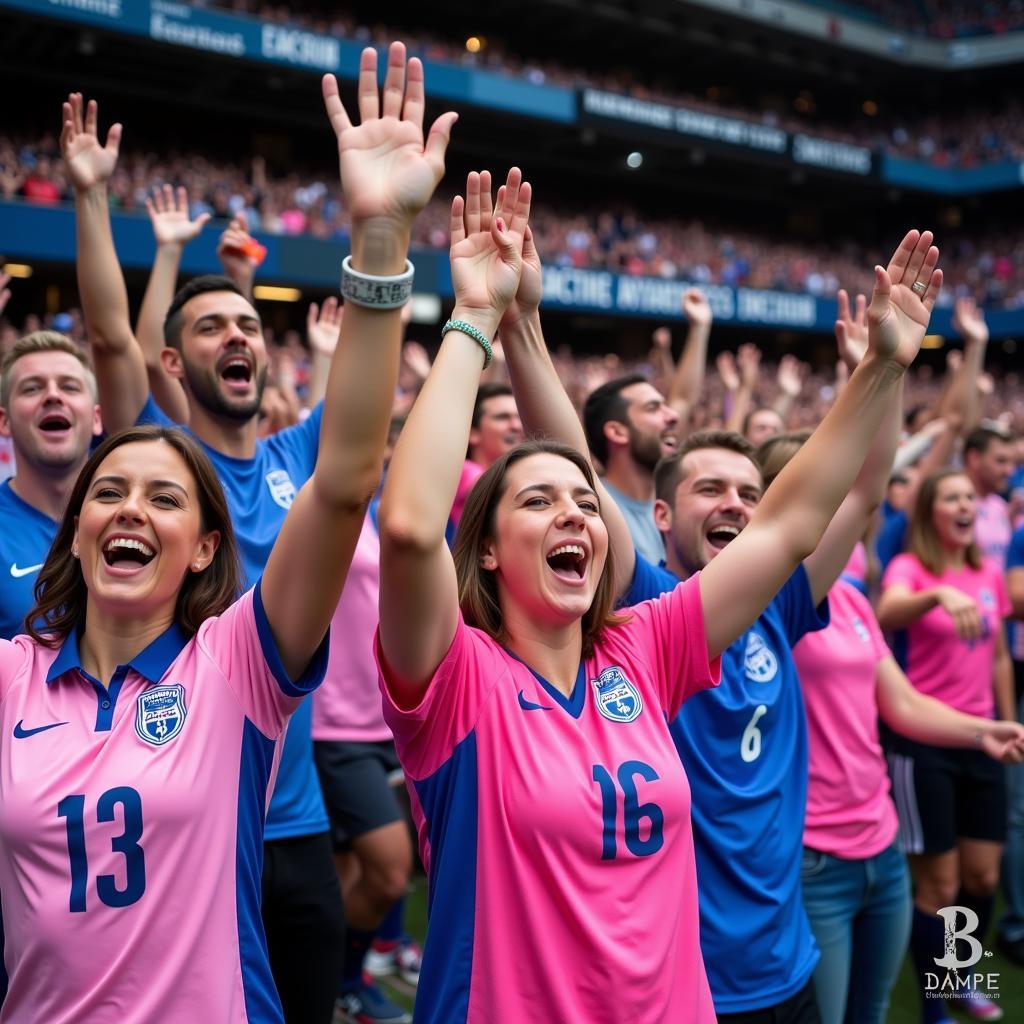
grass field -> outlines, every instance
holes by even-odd
[[[999,974],[1000,1004],[1004,1011],[1004,1024],[1024,1024],[1024,970],[1007,961],[992,946],[986,945],[986,949],[992,948],[994,955],[984,961],[984,972]],[[919,1002],[910,965],[905,961],[893,997],[887,1024],[918,1024],[920,1019]],[[422,942],[426,931],[426,881],[420,876],[414,882],[407,905],[407,924],[412,934]],[[405,1007],[412,1008],[412,994],[409,988],[399,981],[387,983],[388,992]],[[967,1016],[954,1011],[950,1014],[953,1019],[967,1021]],[[529,1024],[572,1024],[572,1022],[538,1022]]]

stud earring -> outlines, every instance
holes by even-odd
[[[79,550],[77,546],[73,546],[72,551],[72,556],[77,559],[79,556]]]

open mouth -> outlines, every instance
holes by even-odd
[[[712,527],[707,531],[706,536],[708,543],[716,550],[721,550],[737,537],[740,531],[740,527],[728,524],[719,524]]]
[[[49,433],[57,433],[69,431],[71,427],[71,423],[66,415],[59,413],[50,413],[43,417],[39,423],[39,428],[43,431]]]
[[[560,545],[551,551],[546,557],[547,564],[558,577],[567,582],[578,583],[585,577],[587,554],[583,547],[576,544],[569,543]]]
[[[119,537],[113,537],[105,544],[102,551],[103,556],[108,566],[124,569],[140,569],[149,564],[155,556],[155,551],[145,542],[135,538]]]
[[[965,530],[973,528],[974,524],[974,516],[965,516],[963,517],[959,517],[954,520],[954,524],[958,529]]]
[[[662,445],[666,451],[671,452],[677,448],[678,444],[678,436],[673,432],[669,433],[663,433],[660,439]]]
[[[254,370],[251,358],[246,355],[236,354],[221,360],[218,369],[221,380],[232,390],[247,390],[252,379]]]

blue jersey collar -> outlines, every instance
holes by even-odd
[[[158,682],[189,641],[189,637],[179,625],[173,624],[128,662],[128,667],[151,682]],[[46,676],[46,683],[51,683],[72,669],[83,670],[78,645],[77,629],[68,634]]]

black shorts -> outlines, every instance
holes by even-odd
[[[781,1003],[758,1010],[729,1014],[718,1014],[718,1024],[822,1024],[813,985],[813,980],[809,980],[802,989],[793,996]]]
[[[343,849],[359,836],[405,818],[399,800],[401,768],[393,742],[387,740],[378,742],[314,741],[314,757],[332,829],[332,835],[336,849]]]
[[[954,850],[960,838],[1005,842],[1007,804],[1004,766],[979,750],[938,747],[920,744],[897,736],[892,743],[889,764],[893,795],[900,821],[899,840],[904,852],[910,854],[937,854]]]

